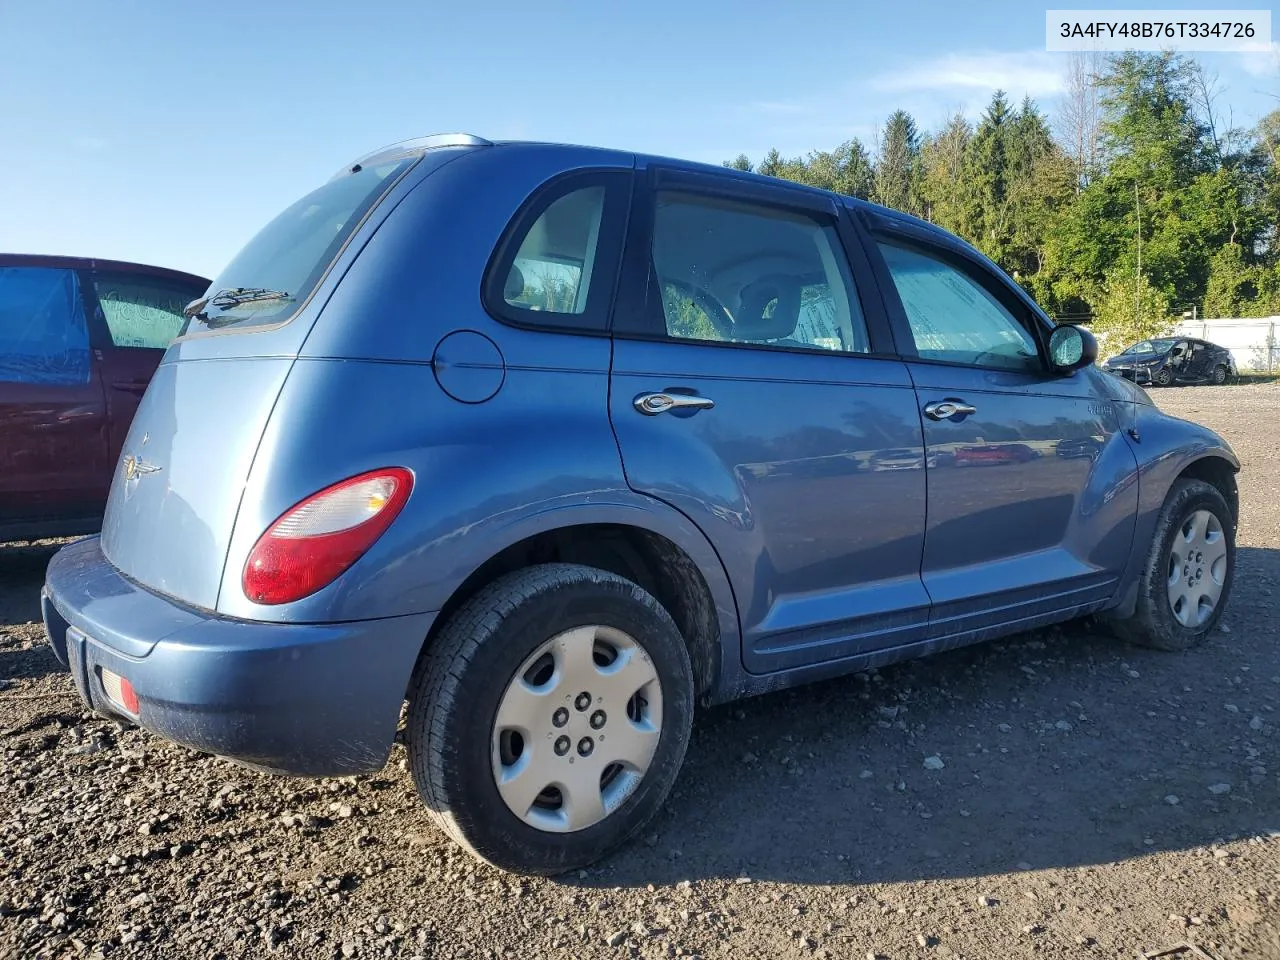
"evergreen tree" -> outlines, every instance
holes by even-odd
[[[1015,110],[1003,91],[996,91],[974,127],[964,116],[951,116],[937,131],[921,136],[911,115],[900,110],[890,115],[877,145],[874,164],[859,140],[788,160],[772,149],[754,169],[761,173],[875,201],[926,218],[972,242],[1032,292],[1047,310],[1133,335],[1166,327],[1169,317],[1195,303],[1205,313],[1240,316],[1280,313],[1280,110],[1273,111],[1249,134],[1227,128],[1215,113],[1216,87],[1194,61],[1172,53],[1126,53],[1073,59],[1057,140],[1039,106],[1028,97]],[[750,159],[741,156],[725,165],[750,171]]]
[[[919,213],[917,181],[919,170],[919,138],[915,121],[906,111],[896,110],[888,119],[881,141],[875,171],[872,197],[877,203],[909,213]]]

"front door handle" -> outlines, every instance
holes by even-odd
[[[648,393],[637,396],[633,402],[634,409],[647,416],[654,416],[675,409],[710,409],[716,405],[710,398],[681,394],[659,393]]]
[[[936,421],[948,420],[954,417],[971,415],[976,413],[976,407],[962,401],[961,400],[948,400],[932,402],[923,407],[925,415]]]

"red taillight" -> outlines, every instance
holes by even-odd
[[[412,473],[402,468],[383,468],[346,479],[303,500],[280,516],[257,541],[245,564],[242,579],[243,592],[251,601],[266,605],[288,603],[309,595],[330,584],[366,552],[395,519],[407,500],[413,485]]]

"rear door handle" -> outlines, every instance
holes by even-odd
[[[637,396],[633,402],[634,408],[643,415],[654,416],[675,409],[712,409],[715,405],[714,401],[709,398],[682,394],[660,393],[648,393]]]
[[[931,402],[924,407],[924,414],[935,421],[947,420],[955,417],[972,415],[977,412],[976,407],[962,401],[949,399],[943,401]]]

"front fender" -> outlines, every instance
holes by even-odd
[[[1151,505],[1153,499],[1157,512],[1173,483],[1193,462],[1209,457],[1221,458],[1237,473],[1240,468],[1240,461],[1227,442],[1217,433],[1199,424],[1172,416],[1152,406],[1136,406],[1134,426],[1138,437],[1130,436],[1139,464],[1141,485],[1140,510]]]
[[[1139,463],[1139,502],[1133,549],[1124,575],[1120,604],[1113,614],[1118,617],[1130,616],[1135,608],[1140,580],[1160,512],[1174,483],[1189,472],[1196,472],[1215,460],[1226,464],[1233,474],[1240,470],[1240,461],[1227,442],[1213,431],[1199,424],[1169,415],[1152,406],[1136,404],[1132,430],[1126,435]],[[1227,496],[1233,510],[1237,508],[1236,497]]]

